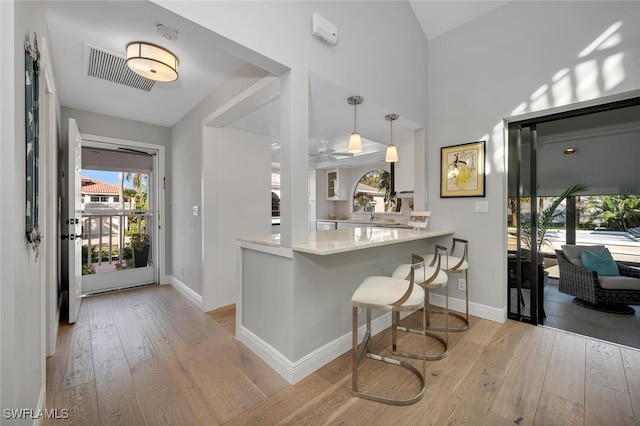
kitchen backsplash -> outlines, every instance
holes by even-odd
[[[334,211],[335,219],[339,220],[362,219],[367,219],[370,217],[370,213],[352,213],[350,210],[350,201],[334,201]],[[396,213],[377,213],[374,215],[378,218],[393,218],[398,223],[407,223],[411,209],[403,207],[401,216]]]

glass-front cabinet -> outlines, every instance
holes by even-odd
[[[326,200],[333,200],[331,201],[346,199],[343,197],[347,194],[342,194],[340,188],[339,171],[338,169],[326,170],[326,182],[325,180],[326,188]]]

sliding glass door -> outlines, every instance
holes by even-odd
[[[509,127],[508,162],[509,166],[508,179],[508,271],[508,318],[535,324],[541,322],[544,316],[542,299],[543,291],[544,267],[543,263],[544,257],[539,251],[539,242],[536,162],[537,134],[536,125],[525,126],[514,124]],[[532,283],[543,283],[536,286]]]

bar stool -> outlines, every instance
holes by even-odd
[[[441,314],[454,316],[462,321],[463,325],[459,327],[448,327],[448,321],[444,327],[436,327],[428,325],[427,329],[433,331],[445,331],[445,327],[450,332],[461,332],[469,329],[469,308],[468,255],[468,241],[460,238],[453,238],[451,250],[449,252],[448,261],[444,263],[443,268],[447,274],[464,274],[465,282],[465,312],[464,316],[456,312],[452,311],[444,312],[446,311],[438,308],[432,309],[431,313],[436,314]],[[425,257],[425,263],[430,263],[432,254]],[[445,303],[448,307],[448,292],[445,296],[446,300]]]
[[[436,334],[424,331],[414,329],[400,325],[400,313],[394,311],[392,321],[392,353],[399,356],[429,360],[437,360],[448,356],[448,316],[445,316],[444,339]],[[415,277],[416,284],[420,285],[424,290],[424,310],[427,331],[429,329],[430,319],[429,290],[435,288],[445,288],[446,295],[448,296],[448,275],[441,269],[441,265],[447,265],[447,248],[436,244],[434,253],[431,257],[431,262],[422,269]],[[397,350],[397,331],[422,334],[439,342],[442,346],[442,351],[436,354],[428,355],[423,350],[423,354],[419,354]],[[394,277],[406,279],[410,279],[411,269],[411,265],[407,264],[402,264],[397,266],[392,275]],[[448,297],[445,298],[445,312],[448,312]]]
[[[425,394],[425,360],[422,361],[422,372],[412,365],[402,360],[377,354],[371,352],[371,309],[395,312],[398,311],[411,312],[419,310],[424,304],[424,290],[420,286],[415,284],[414,278],[417,271],[424,267],[424,258],[412,254],[412,263],[410,267],[409,280],[398,278],[378,276],[366,277],[353,294],[352,299],[352,339],[353,343],[352,358],[352,394],[358,397],[394,405],[408,405],[418,402]],[[419,378],[421,387],[418,393],[410,397],[403,399],[394,398],[360,391],[358,383],[358,368],[363,356],[372,359],[408,369]],[[358,308],[366,308],[366,332],[362,342],[358,344]],[[422,328],[425,333],[425,315],[423,310]],[[425,349],[424,337],[423,340],[423,354]]]

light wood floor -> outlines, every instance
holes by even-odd
[[[409,407],[395,407],[351,397],[350,354],[345,354],[295,385],[288,385],[272,370],[234,338],[234,308],[230,307],[206,315],[169,286],[153,286],[83,299],[79,322],[72,326],[61,324],[57,354],[47,359],[47,408],[69,409],[69,420],[51,420],[51,424],[102,425],[271,425],[278,424],[301,425],[443,425],[447,424],[526,425],[640,425],[640,351],[543,327],[536,327],[512,321],[501,324],[473,317],[469,332],[450,334],[451,353],[446,359],[427,363],[427,390],[424,399]],[[388,389],[392,395],[408,395],[418,385],[395,367],[365,359],[361,369],[361,388],[366,389]],[[384,349],[389,341],[388,331],[374,337],[374,348]],[[418,336],[402,336],[401,345],[410,349]]]

